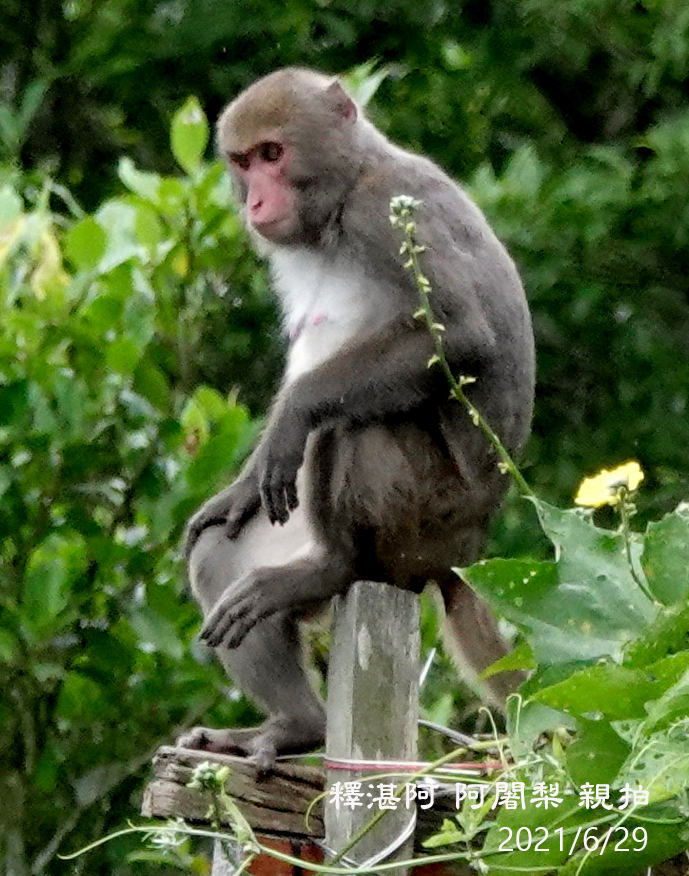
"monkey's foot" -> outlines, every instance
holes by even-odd
[[[268,582],[256,572],[250,572],[233,584],[218,601],[209,615],[200,633],[200,638],[213,648],[223,644],[229,648],[237,648],[249,631],[261,620],[272,614],[282,607],[278,604],[280,592],[274,587],[270,587]]]
[[[308,752],[323,745],[325,738],[325,718],[321,715],[310,721],[302,717],[298,719],[281,716],[271,719],[258,728],[244,729],[216,729],[201,727],[195,727],[178,738],[176,744],[180,747],[218,753],[245,755],[256,767],[259,774],[269,773],[274,767],[278,754],[294,754]]]

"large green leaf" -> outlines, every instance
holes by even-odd
[[[668,658],[660,663],[674,663],[679,671],[684,670],[681,676],[677,678],[674,684],[668,688],[649,706],[647,719],[643,728],[645,732],[652,730],[659,730],[683,720],[689,715],[689,651],[684,651],[679,654]],[[654,671],[652,666],[649,671]]]
[[[663,517],[660,521],[650,523],[647,528],[642,563],[651,589],[661,602],[667,605],[685,601],[689,592],[689,505],[683,503],[674,512]]]
[[[606,825],[598,835],[602,837],[612,828],[609,841],[604,846],[602,841],[591,852],[581,851],[574,855],[558,872],[558,876],[634,876],[646,874],[651,865],[664,861],[683,851],[689,839],[686,829],[677,819],[668,823],[655,823],[631,817],[622,824]]]
[[[491,876],[511,876],[515,872],[525,872],[535,876],[543,876],[553,872],[566,861],[578,828],[593,819],[591,812],[579,807],[577,798],[571,796],[564,798],[557,808],[538,809],[530,802],[530,789],[526,786],[525,807],[509,810],[502,807],[493,827],[489,830],[483,849]]]
[[[664,655],[685,647],[689,644],[689,603],[679,603],[673,606],[661,608],[653,622],[641,637],[630,642],[625,652],[625,665],[634,666],[643,666],[656,661]]]
[[[604,716],[609,720],[619,720],[646,717],[646,704],[658,698],[681,679],[689,663],[689,652],[684,652],[680,655],[665,658],[643,669],[634,669],[610,663],[591,666],[572,674],[569,678],[533,693],[533,698],[554,708],[578,715],[595,715]]]
[[[516,624],[528,634],[536,658],[540,664],[572,662],[606,657],[621,660],[625,644],[642,634],[657,613],[657,609],[635,582],[630,570],[622,536],[594,527],[590,520],[573,510],[561,510],[539,500],[534,500],[544,530],[554,545],[556,558],[554,562],[499,560],[484,561],[461,571],[462,576],[500,613]]]
[[[630,751],[630,745],[616,732],[608,721],[602,720],[592,721],[579,716],[577,720],[578,731],[576,739],[566,750],[566,763],[568,772],[574,783],[579,787],[585,783],[596,784],[604,783],[611,784],[617,776],[621,767]]]
[[[616,784],[622,788],[626,783],[635,788],[640,786],[649,793],[649,803],[668,801],[689,789],[689,718],[685,718],[677,723],[649,736],[642,736],[621,766]]]

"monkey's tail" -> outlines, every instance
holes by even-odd
[[[499,631],[496,621],[483,601],[473,593],[467,585],[456,579],[452,584],[441,587],[445,608],[445,619],[444,638],[450,654],[456,664],[463,679],[473,689],[479,693],[487,704],[504,711],[506,699],[524,681],[526,674],[520,671],[505,671],[482,681],[479,677],[484,669],[508,653],[510,649]]]

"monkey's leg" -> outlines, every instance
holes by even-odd
[[[270,715],[265,724],[253,730],[240,729],[218,730],[199,727],[180,737],[178,745],[206,750],[241,753],[251,756],[263,772],[269,769],[278,753],[309,750],[323,743],[325,722],[323,705],[313,690],[303,665],[298,618],[302,612],[289,606],[256,623],[237,648],[229,649],[223,644],[216,650],[230,676],[242,690]],[[244,581],[257,560],[279,561],[307,555],[314,550],[311,534],[303,514],[297,512],[285,527],[272,527],[262,513],[247,525],[239,539],[227,539],[224,525],[208,527],[201,534],[190,555],[190,576],[193,590],[207,617],[238,576]],[[309,607],[316,608],[323,602],[314,593]]]
[[[330,553],[296,560],[281,567],[262,567],[247,573],[238,580],[229,585],[207,618],[200,636],[213,648],[223,644],[230,648],[236,648],[257,623],[277,612],[286,611],[291,614],[303,615],[311,613],[328,602],[330,598],[346,589],[353,580],[352,568],[345,558]]]
[[[256,625],[237,648],[218,647],[217,653],[229,675],[245,693],[269,714],[268,720],[256,729],[214,729],[195,727],[177,741],[180,746],[227,753],[238,753],[251,757],[261,772],[270,771],[278,754],[309,751],[323,744],[325,735],[325,711],[321,701],[312,688],[302,662],[300,635],[297,622],[283,612],[268,618]]]

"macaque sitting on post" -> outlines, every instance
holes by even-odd
[[[505,647],[486,609],[450,568],[475,562],[484,550],[488,525],[508,485],[488,441],[451,394],[440,368],[428,366],[434,351],[430,332],[414,315],[419,306],[418,289],[400,254],[400,234],[389,222],[390,199],[403,193],[423,202],[415,217],[423,271],[431,283],[433,315],[444,327],[444,351],[454,374],[476,378],[466,392],[512,454],[519,451],[529,432],[534,389],[533,336],[526,299],[515,266],[475,203],[431,161],[396,147],[368,121],[335,78],[292,67],[260,79],[228,105],[218,123],[218,143],[243,206],[247,226],[269,262],[290,343],[284,377],[262,437],[237,480],[208,501],[188,523],[187,548],[192,589],[205,614],[201,637],[216,650],[232,679],[269,714],[258,729],[193,729],[178,740],[185,747],[246,754],[267,771],[279,754],[305,751],[324,743],[324,706],[310,685],[302,660],[299,624],[359,580],[375,580],[420,592],[429,580],[437,584],[445,601],[448,637],[461,665],[479,671],[505,653]],[[498,675],[488,683],[489,700],[501,701],[510,683]]]

